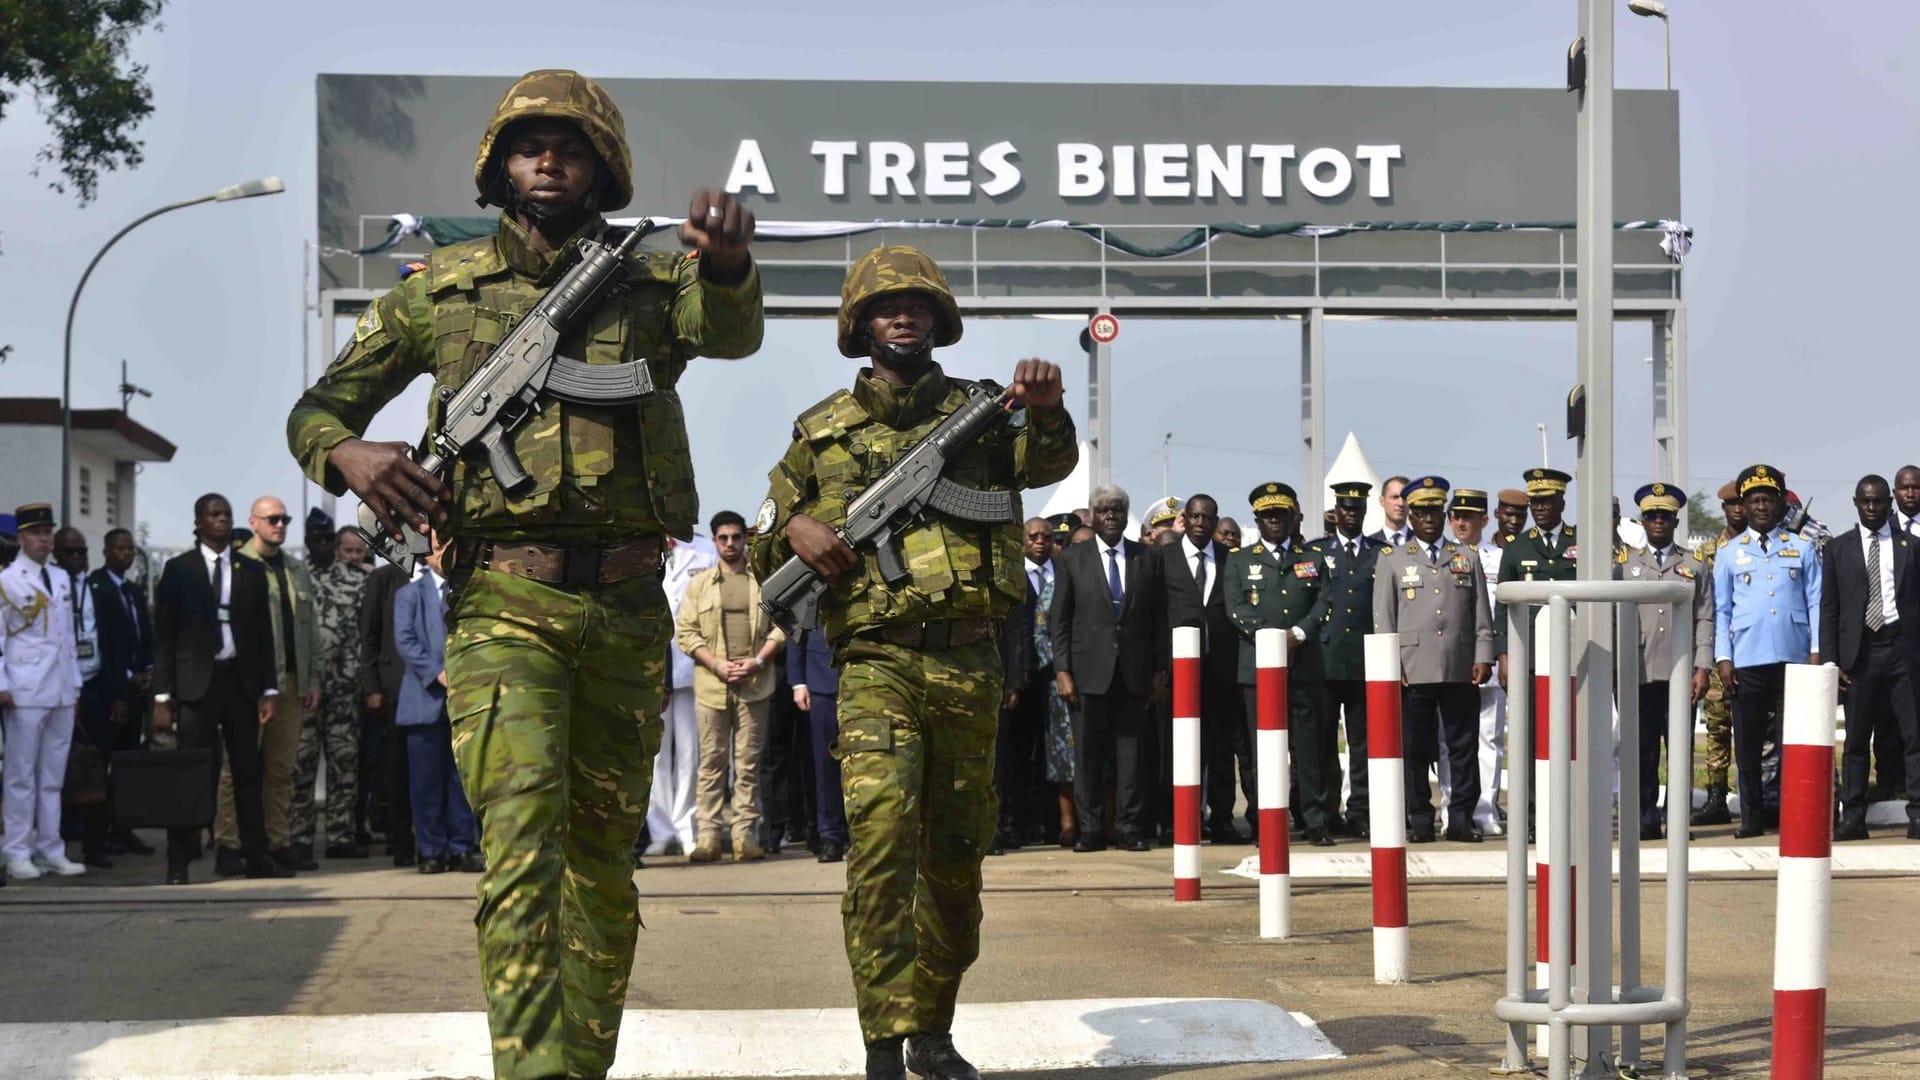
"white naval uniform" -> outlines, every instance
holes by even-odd
[[[1502,758],[1505,754],[1507,711],[1506,695],[1496,669],[1495,676],[1479,689],[1481,706],[1478,757],[1480,780],[1480,796],[1475,811],[1475,823],[1487,835],[1499,835],[1502,831],[1497,809],[1497,800],[1506,772]],[[1503,548],[1489,541],[1483,541],[1478,547],[1478,553],[1487,581],[1490,610],[1498,610],[1492,608]]]
[[[670,641],[670,692],[665,712],[660,746],[655,759],[646,820],[649,841],[648,854],[659,854],[668,841],[677,839],[684,850],[690,851],[695,844],[695,783],[699,760],[699,733],[693,693],[694,661]],[[718,563],[717,552],[708,538],[698,535],[690,542],[673,541],[663,583],[671,614],[676,617],[692,576]]]
[[[10,693],[14,702],[2,715],[6,751],[0,805],[6,835],[0,841],[0,859],[8,861],[65,859],[65,846],[60,836],[61,795],[82,679],[77,654],[73,587],[70,575],[50,563],[41,565],[22,555],[0,574],[0,650],[0,690]]]

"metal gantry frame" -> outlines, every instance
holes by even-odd
[[[1683,1080],[1686,1075],[1689,847],[1692,742],[1693,586],[1690,582],[1580,581],[1504,583],[1495,590],[1508,615],[1508,760],[1524,764],[1510,770],[1509,805],[1514,811],[1508,838],[1506,994],[1495,1003],[1494,1016],[1509,1025],[1502,1072],[1529,1072],[1526,1026],[1547,1027],[1549,1080],[1568,1080],[1574,1059],[1586,1062],[1583,1078],[1618,1075],[1602,1066],[1612,1047],[1609,1028],[1621,1027],[1619,1064],[1641,1065],[1640,1026],[1665,1025],[1662,1077]],[[1639,687],[1639,604],[1667,604],[1672,632],[1668,704],[1664,985],[1642,985],[1637,692],[1621,692],[1619,719],[1619,973],[1614,982],[1613,896],[1614,754],[1612,716],[1588,713],[1575,684],[1614,681],[1624,688]],[[1548,648],[1549,710],[1550,836],[1539,838],[1557,854],[1537,888],[1548,890],[1548,985],[1529,988],[1527,835],[1520,809],[1544,800],[1532,790],[1531,762],[1535,756],[1531,648]],[[1573,601],[1580,601],[1586,619],[1613,622],[1618,662],[1610,669],[1576,668]],[[1538,604],[1547,605],[1548,640],[1530,642]],[[1574,862],[1588,868],[1575,894]],[[1575,759],[1576,714],[1583,740]]]
[[[1074,238],[1093,250],[1086,256],[1000,257],[982,251],[982,229],[970,229],[963,246],[939,255],[964,314],[973,317],[1091,317],[1104,312],[1127,318],[1267,318],[1300,323],[1300,494],[1303,519],[1317,522],[1324,508],[1323,480],[1328,464],[1326,322],[1346,318],[1466,321],[1574,320],[1579,304],[1575,236],[1566,231],[1470,233],[1479,247],[1465,254],[1447,232],[1297,238],[1305,258],[1216,258],[1213,243],[1179,259],[1151,259],[1124,254],[1092,238]],[[1640,285],[1611,304],[1615,320],[1644,321],[1651,325],[1654,479],[1686,488],[1686,327],[1680,263],[1661,257],[1657,261],[1615,262],[1615,275],[1632,278]],[[838,294],[782,291],[782,285],[841,274],[870,246],[953,237],[953,232],[882,230],[797,244],[761,243],[754,254],[767,284],[767,316],[830,318],[837,311]],[[1113,347],[1087,340],[1087,430],[1093,484],[1111,483]],[[323,289],[318,299],[319,338],[325,357],[335,355],[335,317],[357,314],[386,290],[368,286],[368,267],[424,258],[424,251],[390,251],[354,258],[347,285]],[[1378,235],[1435,246],[1439,258],[1339,258],[1342,240]],[[1145,296],[1119,287],[1142,274],[1177,275],[1192,287],[1192,295],[1171,295],[1166,287]],[[1068,277],[1086,287],[1085,294],[1020,292],[1020,282],[1036,274]],[[1486,295],[1486,277],[1524,277],[1544,295]],[[1136,243],[1159,234],[1186,233],[1193,225],[1116,228]],[[1526,257],[1488,258],[1484,248],[1506,239],[1528,247]],[[385,229],[390,215],[361,215],[361,244]],[[1269,295],[1247,291],[1248,274],[1274,283]],[[1298,292],[1280,293],[1280,279],[1302,284]],[[1554,237],[1548,257],[1535,256],[1547,235]],[[1636,230],[1632,236],[1650,246],[1658,235]],[[1607,513],[1594,517],[1583,509],[1582,521],[1605,521]],[[1597,486],[1603,506],[1610,487]]]

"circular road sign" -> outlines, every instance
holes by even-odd
[[[1109,313],[1100,313],[1093,317],[1089,325],[1089,332],[1093,340],[1101,344],[1108,344],[1116,340],[1119,330],[1119,324],[1117,318]]]

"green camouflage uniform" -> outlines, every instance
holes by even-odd
[[[456,565],[446,660],[455,755],[467,796],[479,817],[487,869],[480,880],[476,921],[496,1073],[502,1080],[605,1075],[613,1060],[638,923],[631,854],[648,795],[671,626],[661,582],[652,574],[580,589]],[[692,356],[742,357],[758,349],[764,327],[757,269],[733,285],[708,282],[691,255],[642,252],[632,257],[627,281],[560,343],[561,353],[593,363],[646,362],[657,390],[637,403],[593,405],[549,401],[510,440],[533,483],[521,497],[506,497],[481,459],[453,463],[449,531],[458,554],[486,539],[605,549],[652,533],[690,537],[699,506],[677,382]],[[571,255],[542,256],[512,217],[503,215],[498,235],[436,250],[427,265],[369,307],[349,344],[289,417],[289,444],[309,477],[339,494],[344,486],[326,456],[419,375],[433,375],[436,389],[458,386],[571,263]],[[598,207],[615,211],[631,198],[630,169],[619,110],[598,86],[573,72],[541,71],[526,76],[508,91],[479,150],[475,180],[484,194],[494,183],[490,146],[509,121],[526,116],[559,116],[580,124],[610,175]],[[604,228],[597,216],[580,235]]]
[[[836,758],[840,761],[850,838],[842,915],[862,1034],[866,1042],[903,1035],[950,1032],[961,977],[979,953],[981,864],[997,823],[993,751],[1004,675],[996,636],[942,650],[912,648],[878,639],[874,632],[890,625],[951,620],[997,620],[1024,601],[1026,584],[1017,496],[1014,520],[1001,526],[966,522],[933,511],[897,538],[912,579],[900,587],[887,586],[871,553],[822,598],[819,614],[841,670]],[[840,391],[800,416],[790,449],[770,474],[770,496],[760,513],[752,554],[756,571],[763,577],[791,556],[784,529],[795,513],[842,527],[847,502],[966,400],[965,388],[935,366],[911,387],[896,387],[863,369],[852,391]],[[944,475],[969,487],[1018,491],[1060,481],[1077,463],[1077,440],[1065,408],[1027,409],[1025,424],[997,427],[962,452]],[[937,267],[914,249],[887,248],[863,258],[850,273],[842,313],[842,352],[859,356],[865,348],[849,321],[873,295],[912,288],[933,294],[946,312],[935,345],[958,338],[959,319]]]
[[[326,760],[326,844],[331,847],[356,843],[355,812],[361,733],[358,617],[371,567],[337,560],[324,569],[312,572],[318,625],[321,702],[317,713],[306,720],[298,743],[289,835],[293,844],[312,846],[315,832],[315,783],[322,754]]]
[[[1732,761],[1732,690],[1723,680],[1716,665],[1709,669],[1708,689],[1704,699],[1702,710],[1707,739],[1705,761],[1706,783],[1711,786],[1726,786]],[[1731,538],[1724,531],[1704,548],[1707,565],[1705,573],[1711,579],[1714,559]]]

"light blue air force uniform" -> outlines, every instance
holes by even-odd
[[[1767,537],[1767,550],[1762,550],[1759,534],[1751,528],[1727,543],[1714,561],[1713,590],[1715,609],[1715,661],[1731,660],[1737,669],[1776,663],[1805,663],[1819,637],[1819,617],[1822,585],[1818,552],[1814,544],[1799,535],[1776,527]]]

